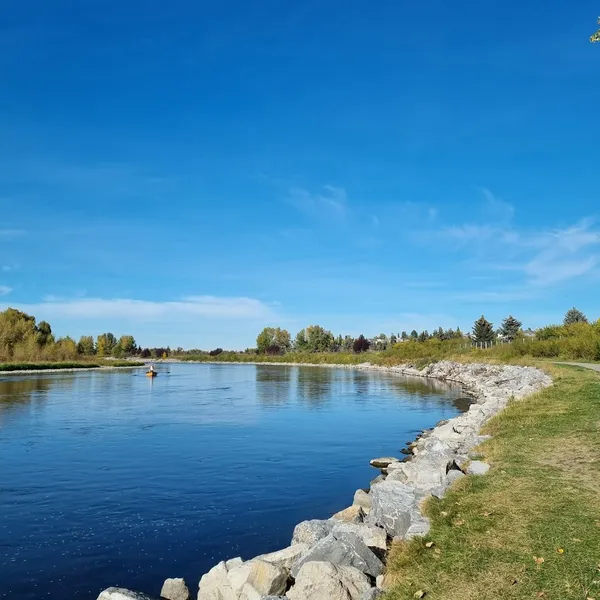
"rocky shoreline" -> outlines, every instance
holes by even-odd
[[[385,561],[390,542],[395,539],[407,539],[428,534],[430,523],[419,507],[428,496],[441,497],[455,481],[467,475],[484,475],[491,466],[478,460],[472,450],[487,438],[479,434],[481,427],[512,400],[519,400],[552,384],[551,378],[541,370],[530,367],[469,364],[442,361],[420,369],[410,366],[383,367],[370,365],[313,365],[340,368],[364,369],[444,380],[461,384],[474,400],[468,411],[449,420],[424,433],[409,446],[410,458],[386,457],[371,460],[371,465],[381,470],[381,474],[372,481],[369,490],[356,490],[352,505],[328,519],[304,521],[295,527],[290,547],[245,561],[238,557],[219,563],[200,579],[197,600],[373,600],[383,593]],[[183,579],[166,579],[160,596],[169,600],[189,600],[192,595]],[[119,588],[109,588],[101,593],[97,600],[153,600],[149,596]]]

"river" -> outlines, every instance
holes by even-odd
[[[398,455],[401,447],[419,431],[468,408],[461,388],[432,381],[372,372],[330,368],[239,365],[164,364],[155,379],[145,378],[142,371],[88,372],[4,376],[0,378],[0,571],[2,575],[2,596],[27,600],[76,598],[94,600],[102,589],[116,584],[158,596],[165,577],[185,577],[194,595],[200,576],[220,560],[240,555],[245,558],[288,546],[294,525],[305,518],[326,518],[352,503],[353,492],[378,474],[368,463],[374,456]]]

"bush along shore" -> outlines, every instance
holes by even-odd
[[[490,466],[476,458],[472,450],[487,438],[479,434],[481,427],[513,400],[519,400],[550,385],[552,381],[549,375],[533,367],[466,364],[444,361],[420,369],[406,366],[386,367],[363,365],[357,368],[380,370],[399,374],[435,378],[461,384],[475,399],[468,411],[425,432],[410,446],[411,456],[407,461],[393,456],[373,459],[370,464],[382,472],[371,482],[369,490],[356,490],[352,505],[328,519],[304,521],[295,527],[290,547],[245,561],[238,557],[221,562],[200,578],[197,600],[259,600],[281,598],[293,600],[371,600],[383,594],[386,587],[385,567],[390,546],[394,543],[427,536],[431,523],[421,508],[426,499],[433,497],[442,498],[454,482],[469,475],[476,476],[485,474]],[[166,579],[160,595],[169,600],[189,600],[190,588],[183,579]],[[109,588],[100,594],[98,600],[150,600],[150,596],[120,588]]]
[[[0,363],[0,373],[5,374],[17,373],[20,374],[39,373],[48,371],[69,372],[69,371],[110,369],[117,368],[135,368],[144,366],[145,362],[126,360],[108,360],[102,363],[78,361],[76,362],[33,362],[11,363]]]

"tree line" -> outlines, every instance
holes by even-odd
[[[133,356],[162,358],[170,353],[170,348],[141,349],[132,335],[122,335],[118,337],[109,332],[96,336],[84,335],[77,342],[70,336],[56,338],[49,323],[45,321],[36,322],[36,318],[12,307],[0,313],[0,361],[57,361],[72,360],[83,357],[109,357],[120,358]]]
[[[500,341],[509,343],[520,337],[533,337],[537,335],[531,330],[523,331],[521,322],[512,315],[507,316],[496,329],[483,315],[473,323],[471,332],[464,334],[459,327],[455,329],[445,329],[440,327],[432,332],[426,330],[419,332],[414,329],[409,333],[405,331],[388,335],[382,333],[370,339],[362,335],[357,337],[337,335],[319,325],[312,325],[300,330],[293,339],[287,330],[277,327],[266,327],[257,335],[255,351],[259,354],[280,355],[293,351],[313,353],[332,352],[350,352],[359,353],[371,350],[385,350],[403,342],[425,342],[429,340],[449,341],[454,340],[461,340],[478,344],[487,344]],[[588,323],[587,317],[575,307],[565,313],[563,326],[579,323]],[[213,350],[213,355],[221,353],[222,349]]]

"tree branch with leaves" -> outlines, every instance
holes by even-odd
[[[590,41],[593,43],[600,42],[600,29],[590,37]],[[600,26],[600,16],[598,19],[598,23]]]

